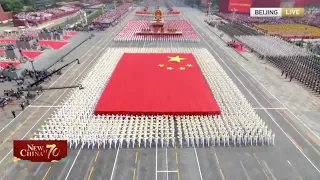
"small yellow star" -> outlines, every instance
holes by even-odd
[[[162,67],[164,66],[164,64],[160,64],[157,66]]]
[[[167,70],[173,70],[173,68],[171,67],[167,67]]]
[[[183,67],[178,68],[181,70],[185,70],[185,68]]]
[[[176,62],[180,63],[182,59],[183,60],[186,58],[181,58],[180,56],[176,56],[174,57],[168,57],[170,58],[169,61],[170,62]]]
[[[188,67],[192,67],[192,65],[190,64],[185,65]]]

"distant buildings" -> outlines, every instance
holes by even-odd
[[[33,5],[35,9],[42,9],[50,7],[54,5],[55,5],[56,1],[57,0],[33,0],[34,5],[33,3]]]

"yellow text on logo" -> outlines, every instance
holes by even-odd
[[[304,8],[283,8],[281,9],[282,13],[282,17],[303,17],[304,15]]]

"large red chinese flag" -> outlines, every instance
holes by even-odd
[[[125,53],[120,60],[102,94],[95,108],[95,114],[134,114],[139,115],[143,114],[147,115],[166,114],[182,115],[201,114],[220,114],[220,109],[215,100],[192,54],[140,53]]]

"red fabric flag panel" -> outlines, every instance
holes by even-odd
[[[202,115],[213,114],[220,114],[220,109],[211,92],[193,55],[192,54],[178,53],[125,53],[120,60],[103,92],[95,108],[95,115],[110,114],[150,115],[164,114],[181,115],[204,114]]]

